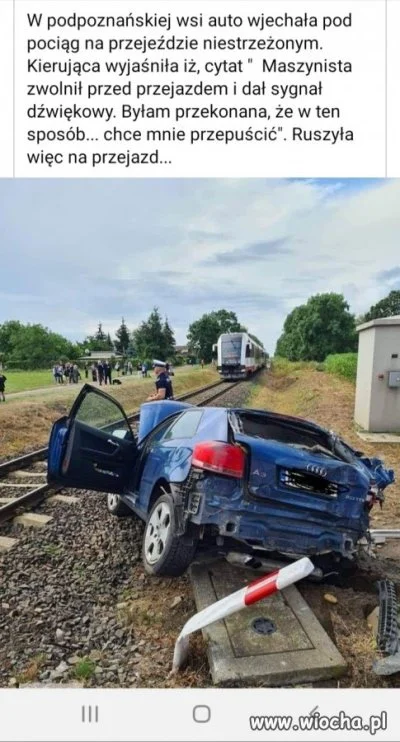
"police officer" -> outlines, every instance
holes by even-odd
[[[173,399],[173,393],[172,384],[170,379],[166,372],[166,366],[165,362],[157,360],[153,360],[153,366],[156,377],[155,385],[156,387],[156,392],[147,398],[147,401],[166,400]]]

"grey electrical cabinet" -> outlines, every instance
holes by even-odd
[[[400,371],[389,371],[388,374],[388,386],[391,388],[400,388]]]
[[[400,315],[373,320],[358,326],[357,331],[359,335],[355,405],[354,419],[359,426],[369,432],[390,432],[400,433]]]

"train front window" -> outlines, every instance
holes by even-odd
[[[241,354],[241,347],[242,341],[241,337],[227,337],[222,340],[222,362],[240,362]]]

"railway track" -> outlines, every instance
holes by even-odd
[[[37,506],[51,493],[58,491],[47,484],[46,476],[48,448],[45,447],[0,464],[0,525],[27,509]],[[243,381],[227,382],[221,380],[176,397],[180,401],[192,400],[195,405],[208,405]],[[138,409],[127,416],[130,423],[138,422],[140,413]]]

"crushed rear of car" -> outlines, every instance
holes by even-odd
[[[339,558],[353,558],[361,538],[368,536],[370,510],[374,503],[383,501],[383,489],[394,480],[393,471],[385,469],[381,460],[367,458],[344,443],[338,436],[306,420],[257,410],[238,409],[228,411],[228,434],[226,444],[199,444],[194,448],[187,510],[191,520],[203,529],[203,537],[227,549],[234,547],[249,551],[259,550],[296,556],[301,555],[313,556],[331,553]]]
[[[395,478],[378,458],[367,458],[347,445],[336,435],[308,421],[267,411],[191,405],[182,401],[147,402],[141,405],[138,431],[134,432],[122,407],[113,397],[89,385],[84,385],[67,416],[54,423],[49,442],[48,479],[51,484],[107,493],[107,509],[116,517],[137,516],[145,522],[142,551],[144,567],[150,574],[180,575],[200,552],[224,554],[234,551],[254,556],[282,554],[292,558],[307,556],[320,561],[328,555],[336,562],[354,560],[361,538],[368,538],[370,510],[374,503],[383,501],[383,491]]]

